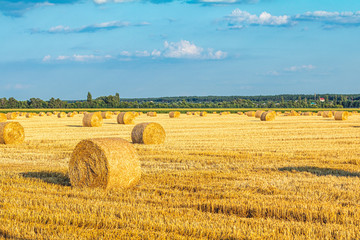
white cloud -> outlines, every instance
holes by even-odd
[[[298,14],[293,17],[295,20],[300,21],[320,22],[325,24],[324,26],[326,27],[330,25],[345,26],[360,26],[360,11],[354,12],[335,12],[319,11],[316,11],[312,12],[307,12],[303,14]]]
[[[232,11],[232,13],[225,19],[227,19],[231,28],[240,28],[240,29],[247,25],[268,26],[289,26],[293,24],[295,23],[291,21],[291,17],[286,15],[280,16],[274,16],[267,12],[263,12],[258,16],[250,13],[246,11],[243,11],[239,9],[236,9]]]
[[[292,66],[289,68],[285,68],[284,71],[291,72],[307,71],[315,69],[316,67],[310,64],[310,65],[293,66]]]
[[[48,55],[43,58],[43,62],[47,62],[52,60],[53,59],[57,60],[58,61],[75,61],[80,62],[97,61],[101,61],[113,58],[111,55],[107,55],[101,56],[90,54],[92,55],[85,55],[75,54],[71,56],[61,55],[55,58],[53,58],[49,55]]]
[[[49,61],[51,60],[51,56],[49,55],[48,55],[44,56],[45,57],[41,60],[44,62]]]

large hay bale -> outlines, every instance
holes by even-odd
[[[0,124],[0,143],[3,144],[19,144],[24,142],[25,135],[24,133],[24,129],[20,123],[16,122],[3,122],[1,123]]]
[[[132,131],[131,135],[132,141],[133,143],[154,144],[160,144],[164,142],[165,140],[166,134],[164,129],[160,124],[156,123],[140,123],[135,126]]]
[[[0,122],[6,122],[7,121],[7,117],[6,114],[2,113],[0,113]]]
[[[134,124],[135,115],[131,112],[121,112],[117,117],[117,123],[120,124]]]
[[[101,112],[101,115],[103,119],[111,119],[112,117],[112,112],[108,111],[104,112]]]
[[[255,116],[256,118],[260,118],[262,113],[266,111],[260,110],[258,110],[255,112]]]
[[[57,114],[58,118],[63,118],[67,116],[68,115],[64,112],[60,112]]]
[[[154,117],[158,116],[157,115],[157,113],[155,112],[149,112],[148,111],[147,116]]]
[[[176,111],[171,111],[173,112],[169,112],[169,117],[172,118],[179,118],[181,114],[180,112]]]
[[[333,115],[332,111],[324,111],[322,115],[324,118],[329,118],[333,117]]]
[[[139,181],[141,177],[141,168],[139,159],[133,146],[125,140],[120,138],[96,138],[83,140],[77,144],[71,156],[69,164],[69,174],[71,185],[75,187],[83,187],[109,189],[113,188],[126,189],[135,186]]]
[[[205,115],[206,117],[207,113],[206,111],[202,111],[204,112],[200,112],[200,116],[204,117]]]
[[[35,115],[32,113],[26,113],[25,117],[27,118],[31,118]]]
[[[8,120],[13,120],[17,118],[17,113],[15,112],[8,112],[6,115]]]
[[[335,120],[347,120],[349,116],[349,113],[346,111],[336,111],[334,115]]]
[[[261,121],[271,121],[275,120],[276,114],[275,112],[271,111],[267,112],[263,112],[260,118]]]
[[[323,111],[318,111],[317,114],[317,116],[322,116],[323,115]]]
[[[291,116],[299,116],[300,112],[299,113],[293,110],[291,110],[290,115]]]
[[[69,112],[67,115],[67,117],[74,117],[75,115],[75,113],[73,112]]]
[[[47,112],[46,115],[48,116],[52,116],[54,114],[51,112]]]
[[[37,115],[41,116],[41,117],[46,115],[45,112],[41,112]]]
[[[84,114],[82,123],[84,127],[101,127],[103,123],[103,119],[100,112],[92,112],[94,113],[90,113]]]

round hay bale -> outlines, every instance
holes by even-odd
[[[134,124],[135,115],[131,112],[121,112],[117,117],[117,123],[120,124]]]
[[[69,177],[72,186],[80,188],[83,187],[109,189],[113,188],[124,189],[130,188],[136,185],[139,181],[141,177],[141,168],[139,159],[133,146],[125,140],[120,138],[96,138],[83,140],[77,144],[71,156],[69,164]]]
[[[26,113],[25,117],[27,118],[31,118],[35,115],[32,113]]]
[[[238,115],[244,115],[244,113],[242,112],[237,112]]]
[[[101,115],[103,119],[111,119],[112,117],[112,112],[108,111],[104,112],[101,112]]]
[[[347,120],[349,116],[349,113],[346,111],[336,111],[334,115],[335,120]]]
[[[255,115],[255,111],[248,111],[247,113],[246,111],[246,115],[249,117],[254,117]]]
[[[207,115],[207,112],[205,111],[201,112],[200,111],[200,116],[204,116],[203,117]]]
[[[217,112],[213,112],[213,114],[217,114]]]
[[[133,129],[131,135],[132,141],[133,143],[152,144],[160,144],[164,143],[166,136],[165,130],[164,129],[160,124],[151,122],[149,123],[141,123],[136,125]]]
[[[147,116],[154,117],[158,116],[157,115],[157,113],[155,112],[149,112],[148,111]]]
[[[69,112],[67,115],[67,117],[74,117],[75,115],[75,113],[73,112]]]
[[[261,121],[271,121],[275,120],[276,114],[276,113],[272,111],[273,112],[263,112],[260,118]]]
[[[171,111],[173,112],[169,112],[169,117],[172,118],[179,118],[181,114],[180,112],[176,111]]]
[[[64,112],[60,112],[57,114],[58,118],[63,118],[67,116],[68,115]]]
[[[17,118],[17,116],[16,112],[8,112],[6,115],[8,120],[13,120]]]
[[[324,111],[318,111],[317,114],[317,116],[322,116],[323,112]]]
[[[41,116],[41,117],[46,115],[45,112],[41,112],[40,111],[39,116]]]
[[[303,115],[306,116],[312,116],[312,112],[304,112]]]
[[[192,113],[190,112],[185,113],[188,115],[192,115]]]
[[[0,122],[6,122],[7,121],[7,117],[6,114],[2,113],[0,113]]]
[[[333,115],[332,111],[324,111],[322,115],[324,118],[329,118],[333,117]]]
[[[3,122],[1,123],[0,124],[0,143],[3,144],[19,144],[24,142],[25,135],[24,133],[24,129],[20,123],[16,122]]]
[[[48,116],[52,116],[54,114],[51,112],[47,112],[46,115]]]
[[[103,119],[100,112],[92,112],[94,113],[90,113],[84,114],[82,122],[84,127],[101,127],[103,123]]]

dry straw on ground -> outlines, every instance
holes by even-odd
[[[86,139],[78,143],[73,152],[69,164],[69,174],[71,185],[75,187],[104,188],[103,189],[117,188],[124,189],[135,186],[139,181],[141,177],[141,169],[139,159],[133,146],[125,140],[120,138],[98,138],[94,139]]]
[[[112,117],[112,112],[108,111],[104,112],[101,112],[101,115],[103,119],[111,119]]]
[[[349,116],[349,113],[346,111],[336,111],[334,115],[335,120],[347,120]]]
[[[120,124],[134,124],[135,116],[132,112],[121,112],[117,117],[117,123]]]
[[[8,120],[13,120],[17,118],[17,113],[15,112],[8,112],[6,115]]]
[[[24,133],[24,129],[20,123],[16,122],[3,122],[1,123],[0,124],[0,143],[3,144],[19,144],[24,142],[25,135]]]
[[[140,123],[135,126],[132,131],[131,135],[132,141],[133,143],[154,144],[159,144],[164,143],[166,136],[165,130],[164,129],[160,124],[156,123]]]
[[[90,113],[84,114],[82,123],[84,127],[101,127],[103,123],[103,119],[100,112],[92,112],[94,113]]]
[[[262,114],[262,113],[266,112],[262,110],[257,110],[255,113],[255,118],[260,118]]]
[[[271,121],[275,120],[276,114],[274,111],[271,111],[267,112],[263,112],[260,118],[261,121]]]
[[[0,122],[6,122],[7,121],[7,117],[6,114],[2,113],[0,113]]]
[[[68,115],[64,112],[60,112],[57,114],[58,118],[63,118],[67,116]]]
[[[172,118],[179,118],[181,114],[180,112],[176,111],[173,111],[169,112],[169,117]]]
[[[333,115],[332,111],[324,111],[322,114],[323,117],[325,118],[329,118],[333,117]]]

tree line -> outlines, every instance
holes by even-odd
[[[0,98],[0,108],[5,109],[22,109],[53,108],[142,108],[360,108],[360,94],[344,95],[345,94],[305,95],[284,95],[262,96],[198,96],[146,98],[128,98],[120,99],[119,93],[107,96],[101,96],[94,99],[89,91],[86,100],[71,100],[67,101],[53,98],[47,101],[37,98],[31,98],[25,101],[19,101],[12,97],[8,98]]]

